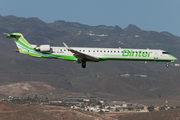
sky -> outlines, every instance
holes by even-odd
[[[32,17],[36,17],[47,23],[51,23],[58,20],[64,20],[70,22],[77,22],[88,25],[93,26],[101,25],[112,26],[118,25],[120,27],[124,29],[130,24],[136,25],[138,27],[143,30],[150,31],[155,31],[159,32],[166,31],[171,33],[177,36],[180,36],[180,30],[179,32],[180,24],[180,0],[28,0],[30,1],[24,0],[0,0],[0,15],[2,16],[13,15],[17,17],[23,17],[27,18]]]

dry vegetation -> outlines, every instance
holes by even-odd
[[[20,82],[18,83],[17,83],[5,85],[0,86],[0,92],[6,95],[11,96],[22,97],[22,95],[24,95],[28,96],[33,95],[40,91],[51,90],[56,89],[50,85],[45,84],[47,83],[41,82],[28,82],[22,83],[24,82]]]
[[[0,120],[86,120],[114,120],[114,118],[112,118],[96,113],[81,111],[76,111],[69,108],[54,106],[49,106],[31,105],[20,105],[4,102],[0,102]]]
[[[115,117],[118,118],[120,120],[133,120],[131,119],[136,120],[180,120],[180,109],[170,109],[172,110],[163,111],[159,111],[146,113],[134,114],[128,114],[130,115]]]
[[[165,111],[160,111],[145,113],[113,113],[101,114],[90,112],[83,111],[79,110],[75,110],[68,108],[56,106],[40,105],[31,105],[27,104],[21,105],[4,102],[0,102],[0,120],[180,120],[180,109],[173,109]]]

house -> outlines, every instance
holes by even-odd
[[[54,104],[58,103],[62,103],[62,101],[49,101],[49,103],[53,104],[54,102]]]
[[[89,102],[91,100],[87,99],[83,99],[84,102]]]
[[[127,107],[127,104],[124,103],[122,106],[123,107]]]
[[[91,105],[92,103],[91,102],[87,102],[86,105]]]
[[[102,104],[105,102],[103,101],[98,101]]]

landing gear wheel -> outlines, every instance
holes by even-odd
[[[83,63],[85,62],[82,62],[82,68],[86,68],[86,63],[87,62]]]
[[[82,61],[82,68],[85,68],[86,66],[86,61],[85,57]]]
[[[168,68],[169,65],[167,63],[166,67]]]

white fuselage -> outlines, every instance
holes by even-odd
[[[21,33],[10,33],[9,35],[8,33],[6,38],[13,38],[18,48],[17,52],[40,58],[57,59],[62,59],[70,61],[77,61],[78,63],[82,63],[82,68],[86,68],[86,62],[95,62],[107,60],[122,60],[141,61],[149,61],[168,62],[173,62],[178,59],[175,57],[163,50],[151,49],[134,49],[128,48],[124,49],[118,48],[97,48],[77,47],[73,47],[71,48],[67,46],[63,41],[63,43],[65,47],[52,47],[49,45],[41,45],[37,47],[37,45],[32,45],[27,42]]]
[[[132,49],[126,48],[128,49],[114,48],[94,48],[76,47],[71,47],[71,49],[75,50],[84,54],[90,55],[93,56],[100,58],[100,60],[113,60],[117,59],[126,60],[143,60],[147,61],[152,60],[163,61],[176,60],[176,58],[171,56],[171,55],[163,50],[149,49]],[[67,50],[66,47],[51,47],[52,49],[52,54],[60,55],[73,56],[73,53]]]

